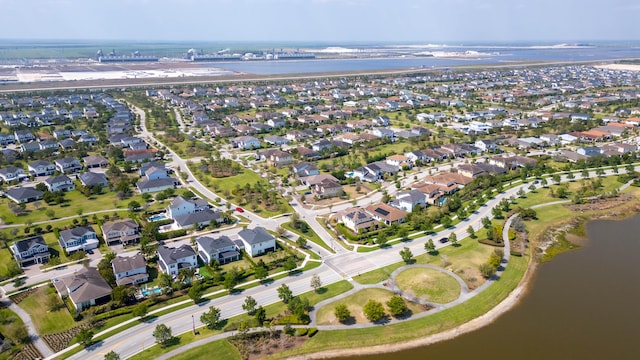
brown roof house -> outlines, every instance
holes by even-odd
[[[102,225],[102,230],[103,236],[107,245],[112,245],[117,244],[128,245],[139,241],[140,237],[139,226],[136,221],[129,219],[121,220],[107,222]]]
[[[376,220],[382,222],[387,225],[390,225],[394,223],[401,223],[405,221],[407,213],[406,211],[398,209],[394,207],[384,203],[380,203],[378,204],[373,204],[366,207],[365,210],[368,213]]]
[[[357,233],[358,233],[362,230],[368,231],[367,230],[376,226],[377,222],[371,215],[360,208],[350,208],[342,212],[338,217],[343,224],[349,229]]]
[[[139,253],[131,257],[127,256],[122,257],[118,256],[113,259],[111,263],[115,277],[117,286],[128,285],[137,285],[148,281],[149,276],[147,272],[146,261],[143,254]]]
[[[108,302],[110,298],[112,290],[108,284],[101,276],[97,269],[92,267],[84,267],[73,274],[58,278],[54,278],[52,281],[57,291],[61,298],[68,297],[75,307],[77,311],[81,311],[91,306]]]
[[[337,182],[330,179],[325,179],[318,183],[312,189],[314,194],[321,198],[329,198],[334,197],[341,196],[344,192],[342,185]]]

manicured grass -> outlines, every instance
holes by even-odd
[[[393,343],[426,336],[453,328],[485,313],[502,301],[518,285],[528,266],[528,257],[512,258],[501,279],[482,292],[468,301],[452,308],[423,318],[389,325],[358,329],[327,331],[321,331],[315,336],[307,341],[299,348],[283,352],[265,359],[278,359],[330,349],[351,348]]]
[[[23,309],[28,312],[39,334],[43,335],[59,333],[70,329],[77,325],[66,308],[62,306],[57,310],[53,311],[49,311],[46,301],[47,297],[55,292],[55,290],[46,286],[39,288],[32,294],[26,297],[19,305]]]
[[[235,360],[240,360],[241,356],[235,347],[229,343],[226,339],[222,339],[187,351],[171,358],[173,360],[211,360],[214,353],[216,359]]]
[[[386,307],[386,303],[394,294],[392,291],[378,288],[372,288],[359,291],[343,299],[341,299],[326,305],[319,309],[317,315],[317,323],[320,325],[340,325],[340,322],[335,318],[334,311],[335,307],[339,305],[346,305],[356,323],[365,323],[369,322],[363,313],[363,307],[369,300],[373,299],[382,303]],[[415,314],[425,310],[422,306],[412,303],[407,302],[408,308]],[[387,310],[387,314],[389,314],[388,309]]]
[[[284,228],[302,237],[315,243],[330,252],[335,254],[335,251],[330,248],[315,232],[311,227],[309,227],[307,233],[303,233],[293,227],[291,222],[287,222],[280,225]]]
[[[440,266],[447,265],[446,267],[454,272],[464,279],[468,286],[472,289],[484,283],[484,279],[479,275],[478,266],[486,261],[494,248],[480,243],[477,241],[487,237],[484,231],[480,229],[477,239],[472,239],[468,237],[459,241],[460,246],[456,247],[452,246],[447,246],[441,249],[437,255],[423,254],[415,257],[416,264],[428,264]],[[354,277],[354,280],[362,284],[376,284],[388,279],[393,271],[406,264],[403,262],[399,262]]]
[[[0,317],[3,321],[0,321],[0,332],[3,336],[11,338],[16,330],[24,327],[23,321],[13,312],[7,308],[0,308]],[[18,344],[10,347],[2,352],[0,354],[0,360],[5,360],[14,359],[15,355],[22,349],[22,345]]]
[[[418,298],[437,303],[445,304],[454,300],[460,295],[461,289],[460,284],[452,277],[442,272],[430,269],[420,268],[413,268],[402,271],[395,279],[395,282],[403,292],[411,291]]]
[[[0,251],[0,276],[4,277],[8,277],[9,265],[13,263],[14,261],[13,256],[11,252],[8,248],[1,248]]]

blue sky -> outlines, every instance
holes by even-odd
[[[640,40],[640,27],[636,25],[640,14],[640,2],[636,0],[610,0],[604,1],[582,0],[0,0],[0,8],[3,15],[0,39],[56,39],[158,41],[318,41],[333,43],[344,43],[362,41],[434,43],[464,41],[502,41]]]

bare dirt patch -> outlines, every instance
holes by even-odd
[[[579,204],[567,205],[567,208],[574,212],[598,211],[610,209],[624,204],[630,201],[634,197],[628,194],[624,194],[616,197],[610,198],[596,199],[592,199],[587,202],[583,204]]]

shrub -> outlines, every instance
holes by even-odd
[[[309,328],[307,334],[308,337],[313,337],[316,333],[317,335],[318,329],[314,327],[313,327],[314,328]]]
[[[306,336],[308,332],[308,329],[306,328],[297,328],[296,331],[296,336]]]

